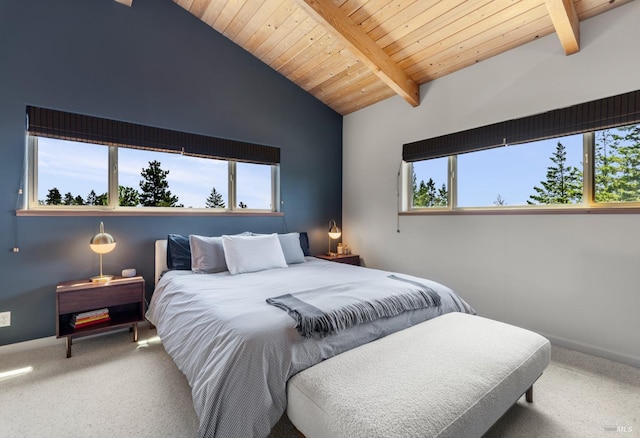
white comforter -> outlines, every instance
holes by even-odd
[[[165,348],[191,385],[195,411],[200,421],[199,436],[204,437],[266,437],[286,408],[286,382],[292,375],[325,359],[388,334],[451,311],[475,312],[464,301],[448,288],[438,283],[406,275],[396,274],[409,279],[419,280],[440,294],[442,305],[403,313],[398,316],[370,322],[321,338],[303,338],[296,329],[294,320],[285,312],[266,303],[267,298],[335,284],[386,277],[389,272],[307,258],[307,262],[284,268],[232,276],[227,272],[215,274],[194,274],[189,271],[170,271],[159,280],[146,316],[156,327]]]

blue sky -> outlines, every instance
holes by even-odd
[[[559,140],[567,149],[567,164],[581,168],[582,154],[582,134],[521,145],[516,145],[458,156],[458,207],[492,206],[498,195],[509,205],[526,205],[526,201],[533,192],[533,188],[546,178],[547,167],[553,165],[550,159]],[[121,148],[119,152],[119,184],[139,189],[142,169],[148,167],[149,161],[156,159],[161,162],[162,169],[170,171],[168,176],[169,190],[179,197],[179,202],[187,207],[202,208],[213,187],[223,195],[224,201],[228,206],[228,192],[227,162],[172,154]],[[39,138],[39,152],[38,199],[45,199],[49,188],[57,187],[63,196],[68,192],[85,198],[92,188],[98,194],[107,192],[107,180],[108,146]],[[251,208],[270,209],[271,195],[271,166],[237,163],[238,201],[243,201]],[[418,183],[431,177],[439,188],[447,179],[447,158],[413,163]]]
[[[582,134],[519,145],[508,146],[474,153],[458,155],[458,207],[492,206],[498,195],[509,205],[525,205],[530,195],[534,194],[533,186],[541,186],[540,182],[546,179],[547,168],[554,165],[550,158],[555,151],[558,141],[565,146],[567,153],[567,164],[582,169],[582,157],[583,145]],[[421,180],[427,181],[430,177],[434,179],[438,188],[447,181],[447,157],[439,159],[413,163],[418,185]]]
[[[214,160],[172,154],[120,148],[118,168],[119,184],[140,190],[141,170],[148,167],[149,161],[156,160],[160,161],[162,170],[170,170],[167,178],[170,190],[185,207],[202,208],[213,187],[223,195],[224,201],[228,206],[228,165],[226,161]],[[93,189],[98,195],[107,191],[108,169],[108,147],[104,146],[43,138],[38,138],[38,199],[45,199],[50,188],[57,187],[62,195],[68,192],[86,198],[88,193]],[[237,163],[237,199],[247,204],[249,208],[271,209],[271,166],[245,163]]]

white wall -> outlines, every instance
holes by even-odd
[[[640,59],[637,55],[640,41],[640,2],[632,2],[581,23],[581,52],[568,57],[564,55],[557,37],[553,34],[422,86],[420,107],[413,108],[400,98],[395,97],[347,116],[344,120],[343,215],[344,242],[362,256],[367,266],[404,272],[434,279],[452,287],[474,306],[480,315],[510,323],[542,333],[559,345],[640,366],[640,214],[630,214],[407,216],[397,217],[397,175],[401,161],[402,144],[640,89]]]

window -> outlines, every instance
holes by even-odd
[[[39,166],[38,166],[37,183],[34,187],[34,191],[37,195],[33,203],[37,205],[62,205],[69,206],[108,205],[108,162],[109,148],[101,145],[88,145],[70,141],[43,138],[38,143],[37,151]]]
[[[524,206],[529,205],[562,204],[581,204],[583,199],[582,165],[583,145],[582,135],[570,136],[464,154],[457,156],[457,169],[458,207]]]
[[[640,90],[530,116],[404,144],[402,153],[405,170],[402,178],[405,195],[402,203],[403,209],[416,211],[469,209],[530,208],[640,207]],[[438,179],[444,179],[448,184],[439,185]],[[447,176],[441,175],[447,167]]]
[[[279,180],[279,148],[184,133],[44,109],[28,107],[29,183],[29,209],[61,208],[70,210],[103,209],[138,210],[143,208],[202,209],[209,211],[277,211]]]
[[[415,208],[427,208],[448,207],[448,158],[438,158],[431,160],[421,161],[414,163],[412,170],[412,186],[413,194],[411,198],[411,205]]]
[[[120,193],[133,193],[134,197],[126,197],[120,196],[120,206],[152,206],[198,208],[226,208],[228,204],[228,162],[219,160],[185,156],[175,154],[133,149],[122,148],[118,150],[118,176]],[[162,180],[166,181],[166,186],[164,190],[159,187]],[[138,197],[137,203],[135,197],[136,193]]]
[[[118,201],[114,208],[135,207],[213,208],[226,211],[239,209],[274,211],[274,189],[278,176],[278,166],[228,161],[161,152],[113,147],[46,138],[31,137],[32,193],[37,195],[31,198],[29,208],[104,207],[110,206],[109,200],[113,195]],[[113,177],[117,182],[117,194],[110,195],[108,168],[116,168]],[[237,183],[233,184],[229,177],[230,164],[237,166]],[[237,191],[238,205],[231,206],[229,200],[233,189]],[[109,165],[109,154],[111,148],[116,156],[117,165]]]
[[[560,206],[614,206],[640,204],[640,124],[504,147],[457,155],[453,161],[456,170],[451,169],[448,176],[457,188],[454,208],[530,207],[547,205]],[[413,189],[407,196],[413,200],[412,209],[417,210],[433,206],[415,200],[420,198],[422,185],[414,181],[436,181],[443,178],[443,158],[409,163],[414,179]],[[592,170],[586,164],[589,156],[595,157]],[[587,175],[593,175],[592,180],[584,180]]]
[[[595,132],[594,189],[595,203],[617,203],[640,202],[640,124],[603,130]]]
[[[237,203],[236,208],[243,209],[249,208],[252,209],[271,209],[273,204],[272,170],[270,166],[250,163],[237,163],[236,167],[237,193]]]

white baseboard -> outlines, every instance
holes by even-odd
[[[543,336],[547,338],[551,343],[551,344],[599,357],[600,357],[640,368],[640,357],[637,357],[620,353],[605,349],[582,343],[573,341],[560,337],[554,336],[539,332]]]
[[[15,353],[46,347],[57,345],[66,343],[64,338],[56,338],[56,336],[52,336],[50,337],[43,338],[1,346],[0,347],[0,356],[3,355]]]
[[[56,345],[65,344],[65,338],[57,338],[55,335],[50,337],[42,338],[11,344],[0,346],[0,356],[15,353],[41,348],[48,347]],[[87,339],[99,336],[107,335],[118,331],[129,330],[128,326],[123,328],[117,329],[79,338],[73,340],[74,343],[83,339]],[[138,328],[145,328],[149,326],[149,322],[146,321],[138,323]]]

